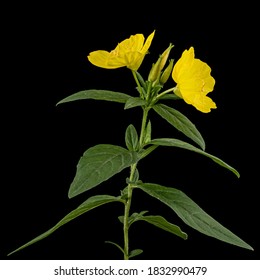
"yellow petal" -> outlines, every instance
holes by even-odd
[[[123,63],[124,62],[119,60],[121,59],[117,59],[116,56],[106,51],[101,50],[92,52],[88,55],[88,60],[94,65],[103,68],[109,69],[113,69],[125,66]]]
[[[153,31],[148,37],[142,49],[142,53],[145,54],[147,53],[148,49],[149,49],[151,44],[154,37],[155,31]]]
[[[91,52],[88,57],[89,61],[96,66],[108,69],[113,69],[126,66],[132,70],[137,70],[140,66],[151,44],[154,35],[154,31],[153,33],[149,35],[145,43],[144,42],[144,38],[143,34],[130,35],[130,38],[124,40],[117,45],[115,49],[109,52],[102,50]]]
[[[137,51],[142,49],[144,42],[144,38],[143,34],[137,34],[135,35],[131,35],[130,38],[126,39],[120,43],[118,45],[118,50],[121,52]]]
[[[183,51],[181,58],[175,63],[172,74],[173,79],[177,84],[179,81],[179,79],[181,79],[183,75],[187,75],[189,72],[190,67],[191,67],[194,60],[194,48],[192,47],[189,48],[191,49]]]
[[[212,99],[205,95],[202,95],[200,92],[194,91],[195,92],[182,90],[182,95],[185,96],[185,99],[184,99],[187,104],[192,105],[198,110],[204,113],[207,113],[211,111],[211,109],[213,109],[217,108],[216,104],[212,100]]]
[[[124,60],[125,58],[126,65],[129,69],[134,70],[138,70],[144,58],[144,55],[139,51],[133,51],[131,52],[125,53]]]
[[[211,111],[211,109],[213,109],[217,108],[216,104],[212,100],[212,99],[206,96],[201,95],[197,95],[195,99],[194,98],[194,103],[192,105],[198,110],[204,113],[207,113]]]
[[[172,72],[172,76],[173,80],[177,83],[177,95],[183,98],[186,103],[194,106],[194,107],[202,112],[210,112],[211,109],[216,108],[216,104],[212,100],[212,99],[206,96],[209,92],[213,91],[215,83],[215,79],[211,75],[211,68],[204,62],[200,60],[195,58],[194,52],[194,48],[192,46],[189,50],[185,50],[180,59],[176,63]]]

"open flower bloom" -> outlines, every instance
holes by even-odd
[[[217,108],[215,103],[206,95],[213,90],[215,83],[215,79],[210,75],[211,69],[206,63],[200,60],[195,58],[194,52],[194,48],[190,46],[190,49],[184,51],[180,59],[176,63],[173,69],[172,76],[173,80],[177,83],[175,94],[184,99],[185,102],[194,106],[198,110],[202,112],[207,113],[211,111],[211,109]]]
[[[120,68],[125,66],[132,70],[138,70],[144,58],[147,53],[152,41],[154,36],[154,32],[148,36],[146,42],[143,34],[132,35],[127,39],[118,44],[116,48],[110,52],[102,50],[95,51],[90,53],[88,57],[89,61],[96,66],[103,68],[110,69]]]

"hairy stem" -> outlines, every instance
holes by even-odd
[[[144,135],[146,127],[147,119],[149,110],[150,109],[146,107],[144,108],[143,109],[143,114],[142,123],[140,135],[139,142],[139,146],[141,150],[143,148],[144,140]]]
[[[127,187],[127,200],[125,204],[124,217],[123,223],[124,239],[124,260],[128,260],[129,258],[129,218],[130,210],[132,199],[133,190],[135,186],[133,180],[134,182],[134,175],[136,170],[137,164],[138,163],[135,163],[131,165],[129,183]],[[143,146],[144,137],[144,134],[146,127],[147,120],[149,108],[144,107],[143,111],[143,115],[141,129],[139,140],[139,145],[141,150]]]
[[[133,180],[136,167],[137,164],[136,163],[132,165],[131,164],[130,179],[129,177],[130,182],[127,187],[128,189],[127,197],[127,201],[125,205],[124,218],[124,224],[123,228],[124,232],[124,260],[128,260],[129,258],[129,216],[132,198],[133,186],[131,182]]]

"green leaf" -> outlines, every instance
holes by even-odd
[[[116,247],[124,254],[124,251],[122,247],[116,243],[111,241],[105,241],[106,243],[114,245]]]
[[[125,135],[125,141],[127,148],[131,151],[137,151],[138,149],[139,144],[137,131],[136,131],[135,127],[131,124],[127,127]]]
[[[167,121],[178,130],[180,131],[195,142],[196,143],[204,150],[205,150],[205,143],[200,133],[195,126],[188,118],[178,111],[166,105],[162,104],[157,104],[153,106],[153,109],[163,118]]]
[[[135,71],[136,75],[136,76],[142,87],[146,89],[146,85],[147,86],[145,81],[141,75],[138,71]]]
[[[110,101],[122,103],[126,103],[126,102],[131,96],[124,93],[111,91],[109,90],[100,90],[92,89],[90,90],[86,90],[80,91],[69,96],[63,99],[56,104],[57,105],[62,104],[60,103],[65,103],[73,101],[88,99],[102,100],[106,101]]]
[[[126,102],[124,108],[124,109],[128,109],[139,106],[143,106],[146,105],[146,101],[142,99],[139,97],[130,97]]]
[[[133,214],[129,217],[128,222],[128,223],[129,228],[133,222],[134,223],[136,221],[141,220],[144,214],[148,212],[149,211],[142,211],[139,213],[135,213],[137,212],[131,213]],[[119,216],[118,218],[121,223],[124,223],[124,216]]]
[[[187,235],[187,234],[182,231],[181,230],[179,227],[167,221],[164,217],[158,216],[140,216],[138,220],[137,218],[135,221],[140,220],[145,221],[159,228],[169,232],[178,236],[186,240],[188,236]]]
[[[139,172],[137,168],[135,168],[135,169],[132,180],[131,181],[129,177],[126,178],[126,182],[128,186],[128,184],[135,185],[139,180]],[[126,196],[124,195],[128,193],[128,187],[126,187],[122,192],[124,198]]]
[[[123,202],[121,199],[113,196],[107,195],[97,195],[89,198],[77,208],[68,214],[53,227],[48,230],[20,247],[8,254],[8,256],[29,246],[45,238],[54,232],[59,228],[69,222],[83,214],[99,206],[112,202]]]
[[[188,225],[198,231],[204,234],[222,241],[241,247],[247,249],[253,250],[252,247],[219,223],[204,211],[194,202],[185,194],[181,191],[176,189],[162,186],[156,184],[147,183],[143,184],[139,184],[138,187],[148,194],[157,199],[168,206]]]
[[[121,171],[125,168],[136,162],[137,162],[137,155],[135,152],[131,152],[126,149],[122,147],[113,145],[105,144],[101,144],[90,148],[86,151],[80,159],[77,165],[76,175],[75,176],[69,190],[69,198],[74,197],[98,185]]]
[[[183,99],[178,96],[174,94],[167,94],[163,95],[160,99],[161,100],[180,100]]]
[[[164,218],[160,216],[151,216],[153,215],[145,216],[145,214],[149,211],[143,211],[139,213],[133,213],[129,218],[129,228],[134,222],[139,221],[145,221],[157,227],[174,234],[184,239],[187,239],[187,234],[181,231],[181,229],[177,226],[169,222]],[[119,216],[118,218],[121,223],[125,222],[124,221],[124,216]]]
[[[159,146],[157,145],[152,145],[150,146],[146,149],[142,149],[138,154],[139,161],[141,159],[142,159],[147,156],[152,152]],[[148,142],[147,144],[149,144]]]
[[[136,167],[134,172],[132,181],[136,183],[139,179],[139,172],[137,168]]]
[[[144,144],[146,144],[150,142],[151,140],[151,129],[152,131],[151,125],[151,121],[148,121],[147,125],[144,132]]]
[[[143,254],[143,250],[141,249],[135,249],[131,251],[129,255],[129,259],[141,254],[142,252]]]
[[[239,172],[235,169],[226,163],[222,160],[217,157],[203,151],[190,144],[185,142],[178,139],[168,138],[160,138],[158,139],[154,139],[149,143],[152,144],[160,146],[169,146],[181,148],[196,152],[205,156],[208,157],[221,166],[231,171],[232,172],[239,178],[240,176]]]

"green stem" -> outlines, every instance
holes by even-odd
[[[144,134],[146,127],[147,120],[148,114],[150,108],[146,107],[144,107],[143,110],[143,115],[141,129],[139,141],[140,150],[141,149],[143,148],[144,140]]]
[[[139,90],[139,93],[142,94],[142,88],[138,79],[137,76],[136,72],[133,70],[132,69],[132,73],[134,78]]]
[[[132,199],[132,195],[134,187],[135,187],[133,183],[135,171],[136,171],[137,163],[135,163],[131,165],[129,183],[127,187],[128,191],[127,200],[125,204],[124,217],[123,225],[124,239],[124,260],[128,260],[129,258],[129,218],[130,210]],[[146,128],[146,124],[148,115],[149,108],[145,107],[143,110],[143,115],[141,129],[139,141],[140,147],[140,149],[142,149],[144,142],[143,144],[144,138],[144,132]]]
[[[136,163],[132,165],[131,164],[130,179],[129,177],[130,182],[127,187],[128,189],[128,193],[127,202],[125,203],[124,220],[124,228],[123,226],[124,234],[124,260],[128,260],[129,258],[129,216],[132,198],[133,186],[131,183],[134,177],[134,175],[136,168],[137,163]]]
[[[177,88],[176,87],[172,87],[174,88],[171,88],[167,90],[166,90],[163,92],[157,95],[156,100],[159,100],[161,97],[170,92],[175,92],[173,91]]]

